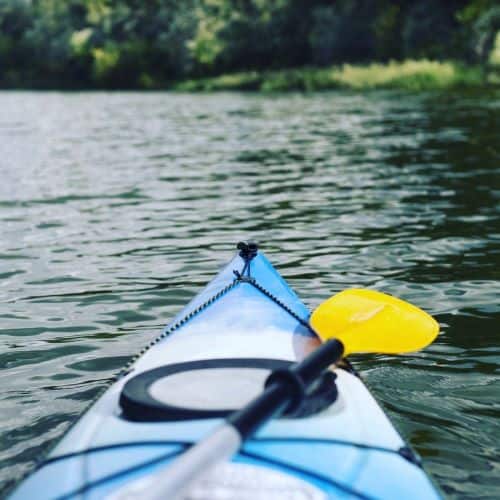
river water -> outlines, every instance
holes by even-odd
[[[186,95],[162,93],[13,93],[0,93],[0,479],[4,492],[13,479],[26,472],[82,411],[125,361],[158,333],[178,309],[231,257],[237,240],[254,238],[311,308],[339,290],[353,286],[374,288],[402,297],[435,315],[443,329],[437,341],[423,352],[399,357],[363,356],[352,359],[370,387],[418,453],[444,493],[455,498],[498,498],[500,494],[500,348],[499,344],[500,294],[500,93],[410,95],[396,92],[296,94],[265,96],[246,94]]]

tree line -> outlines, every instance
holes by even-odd
[[[181,79],[209,76],[231,71],[276,69],[339,64],[424,58],[486,64],[500,27],[500,7],[497,0],[250,0],[0,0],[0,86],[6,87],[71,88],[161,88]]]

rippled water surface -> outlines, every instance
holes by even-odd
[[[82,411],[124,362],[155,336],[174,313],[231,257],[235,241],[254,238],[310,307],[347,286],[374,287],[415,303],[437,316],[443,331],[434,345],[421,353],[401,357],[369,356],[353,359],[372,389],[420,455],[444,492],[456,498],[494,498],[500,496],[499,305],[500,94],[409,95],[392,93],[261,96],[236,94],[194,95],[119,93],[111,94],[1,93],[0,102],[0,477],[4,490],[11,479],[24,473]]]

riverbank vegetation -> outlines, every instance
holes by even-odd
[[[500,29],[500,8],[495,0],[420,0],[413,2],[401,0],[186,0],[4,0],[0,4],[0,87],[7,88],[113,89],[118,88],[202,90],[234,89],[271,90],[345,88],[403,88],[411,90],[483,85],[497,82],[495,49]]]
[[[464,66],[456,63],[421,60],[417,61],[410,60],[403,62],[390,62],[386,64],[374,63],[364,66],[348,64],[326,68],[305,68],[260,72],[245,72],[222,75],[217,77],[193,79],[180,82],[172,87],[177,90],[184,91],[254,90],[267,92],[292,90],[307,91],[338,89],[366,90],[371,89],[399,89],[411,91],[476,87],[485,84],[483,72],[479,66]]]

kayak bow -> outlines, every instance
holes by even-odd
[[[313,326],[323,338],[338,337],[342,342],[330,341],[311,355],[320,343],[309,323],[309,311],[255,245],[239,244],[239,253],[208,286],[183,309],[169,327],[131,364],[64,437],[41,466],[14,491],[12,499],[43,498],[138,498],[139,492],[152,491],[145,498],[155,498],[160,474],[170,474],[189,453],[198,448],[207,472],[188,488],[183,498],[305,498],[318,500],[329,498],[441,498],[422,468],[418,458],[402,439],[349,364],[344,362],[333,370],[323,371],[341,351],[335,343],[345,347],[347,352],[368,351],[401,352],[422,347],[437,335],[437,324],[426,313],[395,298],[368,291],[345,291],[321,305],[310,318]],[[272,421],[245,442],[231,462],[211,468],[213,460],[231,456],[243,437],[251,436],[262,422],[241,418],[241,408],[258,399],[271,372],[276,391],[284,396],[262,421],[284,413],[283,417]],[[240,414],[237,428],[250,427],[236,437],[228,432],[214,441],[212,431],[220,426],[226,416],[234,424]],[[276,374],[286,377],[295,370],[300,378],[277,383]],[[289,387],[299,383],[300,399]],[[373,334],[367,334],[366,320],[370,318]],[[380,335],[381,324],[390,329],[388,335]],[[305,373],[298,363],[308,356]],[[354,316],[352,301],[359,301]],[[373,338],[378,335],[379,342],[374,349]],[[378,314],[381,301],[386,312]],[[329,357],[319,358],[330,349]],[[333,328],[332,317],[339,321]]]

